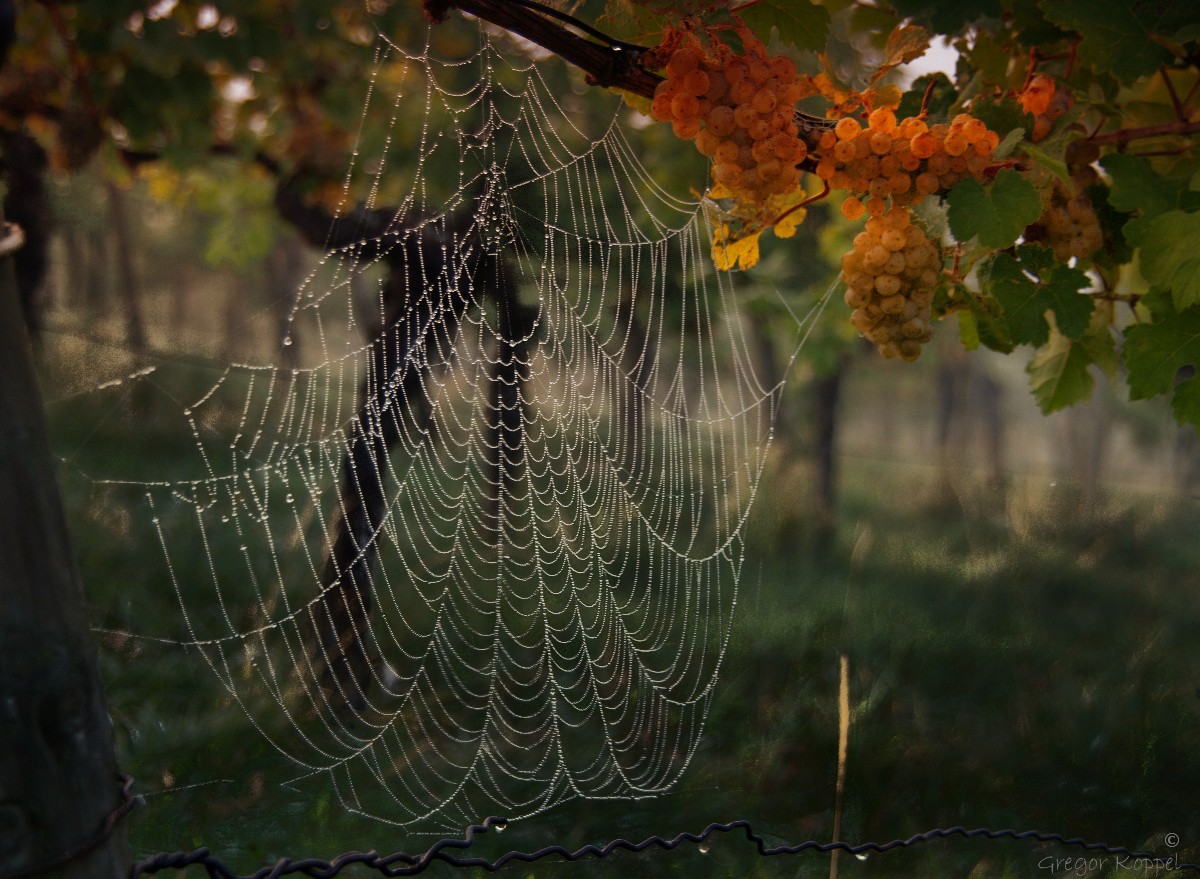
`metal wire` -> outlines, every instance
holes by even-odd
[[[328,861],[314,859],[294,860],[284,858],[251,874],[238,875],[203,847],[192,852],[160,853],[135,864],[130,879],[167,869],[180,869],[199,864],[215,879],[273,879],[297,873],[318,879],[328,879],[355,863],[391,877],[409,876],[421,873],[438,860],[458,867],[477,867],[492,873],[515,861],[528,863],[555,856],[569,862],[604,858],[618,851],[638,852],[654,847],[672,851],[685,843],[702,844],[715,834],[741,830],[761,856],[795,855],[807,851],[826,853],[840,850],[850,854],[883,853],[949,837],[1025,840],[1054,843],[1066,847],[1126,857],[1166,870],[1200,872],[1200,863],[1178,863],[1177,859],[1062,835],[1057,833],[955,827],[934,829],[907,838],[881,843],[816,842],[811,840],[795,845],[769,846],[747,820],[710,824],[698,834],[683,832],[670,839],[652,835],[639,842],[618,838],[601,846],[587,845],[572,851],[556,844],[532,851],[510,851],[492,860],[455,853],[471,847],[477,834],[504,827],[508,823],[503,817],[488,817],[483,823],[468,827],[462,839],[442,839],[421,855],[397,853],[382,857],[375,852],[349,852]]]

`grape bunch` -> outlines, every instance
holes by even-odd
[[[850,323],[865,337],[876,345],[883,356],[912,362],[919,357],[923,346],[932,336],[931,308],[934,292],[940,278],[941,256],[937,247],[911,219],[910,210],[902,206],[894,206],[867,221],[865,229],[855,237],[853,250],[842,258],[842,277],[846,284],[845,301],[853,310]]]
[[[1072,187],[1056,180],[1050,194],[1050,198],[1039,219],[1025,230],[1024,237],[1027,241],[1043,243],[1054,251],[1055,257],[1061,262],[1067,262],[1073,257],[1080,259],[1088,258],[1104,245],[1104,236],[1097,213],[1082,181],[1076,178]]]
[[[1024,236],[1026,241],[1042,243],[1052,249],[1060,262],[1067,262],[1072,258],[1084,259],[1090,257],[1105,244],[1104,233],[1090,193],[1092,188],[1103,184],[1093,164],[1100,156],[1100,149],[1086,137],[1068,144],[1064,156],[1071,182],[1056,178],[1050,187],[1048,200],[1039,219],[1025,229]]]
[[[947,189],[968,175],[979,179],[991,161],[1000,138],[985,123],[966,114],[960,114],[949,124],[928,125],[920,116],[897,121],[894,111],[885,107],[871,111],[865,128],[854,116],[845,116],[819,138],[816,173],[833,188],[850,192],[841,207],[843,215],[854,221],[866,213],[877,218],[890,206],[909,206],[930,195]]]
[[[670,123],[680,139],[693,140],[699,152],[713,160],[712,175],[716,191],[749,205],[762,205],[772,196],[787,194],[798,187],[800,173],[796,166],[809,152],[793,115],[798,100],[812,93],[809,85],[799,77],[794,61],[784,56],[769,56],[763,43],[747,31],[741,33],[744,51],[737,55],[726,45],[714,39],[708,50],[689,34],[673,50],[666,64],[667,77],[658,87],[650,107],[653,119]]]

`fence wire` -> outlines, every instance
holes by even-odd
[[[1200,864],[1179,862],[1177,858],[1045,832],[955,827],[933,829],[907,838],[881,843],[818,842],[811,840],[793,845],[770,846],[747,820],[710,824],[699,833],[683,832],[671,838],[652,835],[638,842],[618,837],[602,846],[586,845],[572,851],[556,844],[532,851],[509,851],[493,860],[457,854],[471,847],[477,835],[506,826],[504,817],[489,817],[481,824],[469,826],[461,839],[441,839],[421,855],[396,853],[382,857],[375,852],[348,852],[328,861],[314,859],[294,860],[286,858],[249,874],[236,874],[204,847],[191,852],[162,853],[135,864],[130,879],[158,871],[202,865],[213,879],[273,879],[297,873],[317,879],[328,879],[351,865],[360,865],[389,877],[411,876],[422,872],[438,861],[458,867],[481,868],[492,873],[514,862],[528,863],[555,856],[569,862],[605,858],[619,851],[638,852],[655,847],[669,851],[686,844],[704,845],[713,835],[743,831],[746,840],[755,846],[760,856],[794,855],[809,851],[823,853],[842,851],[853,855],[888,852],[943,838],[1030,840],[1126,858],[1129,867],[1146,871],[1187,871],[1200,873]]]
[[[792,845],[768,845],[747,820],[710,824],[698,833],[682,832],[670,838],[654,835],[635,842],[621,837],[602,845],[589,844],[573,850],[555,844],[531,851],[509,851],[493,859],[466,854],[480,834],[506,827],[508,820],[495,815],[467,828],[461,838],[442,838],[421,854],[395,853],[383,856],[374,851],[342,853],[331,860],[282,858],[273,865],[241,875],[204,847],[188,852],[161,852],[134,863],[128,879],[136,879],[166,870],[202,866],[212,879],[280,879],[297,873],[315,879],[327,879],[356,864],[391,878],[420,874],[437,862],[494,872],[513,862],[528,863],[556,857],[568,862],[604,859],[619,851],[635,853],[654,848],[671,851],[689,843],[702,847],[712,836],[740,831],[761,857],[842,851],[852,855],[880,854],[947,838],[1032,841],[1125,858],[1124,867],[1145,872],[1200,872],[1200,864],[1180,861],[1176,855],[1166,856],[1055,833],[1027,830],[952,827],[933,829],[905,838],[882,843],[819,842],[811,840]],[[133,778],[122,775],[120,801],[88,839],[49,862],[14,872],[0,872],[0,879],[27,879],[62,867],[104,844],[141,799],[133,794]],[[1180,844],[1179,836],[1172,833],[1164,836],[1164,844],[1172,850]]]

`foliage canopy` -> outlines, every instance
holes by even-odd
[[[875,5],[787,0],[714,3],[700,0],[600,0],[559,5],[617,38],[652,48],[679,33],[736,35],[740,26],[792,60],[818,87],[797,108],[813,118],[866,117],[867,109],[890,106],[935,122],[967,111],[999,136],[992,165],[918,205],[915,216],[928,231],[946,231],[932,317],[956,321],[963,344],[1006,352],[1032,347],[1028,370],[1034,394],[1045,412],[1088,398],[1097,370],[1114,379],[1125,374],[1134,399],[1169,394],[1178,420],[1200,426],[1200,392],[1193,375],[1200,353],[1200,166],[1200,14],[1188,0],[1151,3],[1114,0],[991,0],[977,4],[892,0]],[[261,181],[275,174],[302,178],[312,198],[336,202],[354,133],[369,151],[373,120],[361,117],[358,90],[371,74],[398,82],[408,74],[399,61],[378,69],[377,34],[399,38],[426,26],[418,0],[262,0],[230,6],[194,0],[83,0],[21,4],[17,38],[0,81],[0,111],[5,127],[33,131],[51,151],[56,168],[69,173],[101,154],[109,169],[156,166],[163,197],[190,185],[180,169],[196,168],[218,154],[235,156],[244,170],[245,191],[265,210]],[[896,69],[941,40],[957,53],[953,76],[933,72],[907,84]],[[467,22],[454,15],[429,31],[437,52],[462,53]],[[757,259],[757,241],[740,240],[731,263],[749,266]],[[650,52],[642,62],[652,73],[662,73],[663,55]],[[811,196],[821,188],[809,164],[802,182]],[[775,231],[790,235],[799,216],[792,216]]]

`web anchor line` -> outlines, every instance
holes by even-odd
[[[952,827],[936,828],[903,839],[855,844],[842,841],[823,843],[811,840],[794,845],[769,846],[747,820],[710,824],[697,834],[685,831],[670,838],[652,835],[638,842],[618,837],[601,846],[588,844],[572,851],[556,844],[531,851],[510,851],[492,860],[481,857],[461,857],[455,852],[470,849],[477,835],[493,830],[502,830],[509,822],[503,817],[493,816],[467,828],[462,838],[441,839],[420,856],[401,853],[381,856],[374,852],[347,852],[329,861],[280,859],[275,865],[247,874],[237,874],[203,847],[194,851],[157,854],[135,864],[129,878],[133,879],[167,869],[182,869],[196,864],[204,867],[212,879],[273,879],[297,873],[320,879],[328,879],[351,865],[361,865],[389,877],[410,876],[423,872],[435,862],[443,862],[456,867],[481,868],[492,873],[513,862],[528,863],[555,856],[569,862],[605,858],[618,851],[639,852],[655,847],[670,851],[688,843],[701,845],[717,834],[743,830],[746,840],[753,843],[761,857],[842,851],[854,855],[889,852],[940,839],[951,838],[1030,841],[1048,843],[1142,861],[1159,868],[1200,873],[1200,864],[1176,861],[1146,852],[1049,832],[1026,830]]]

